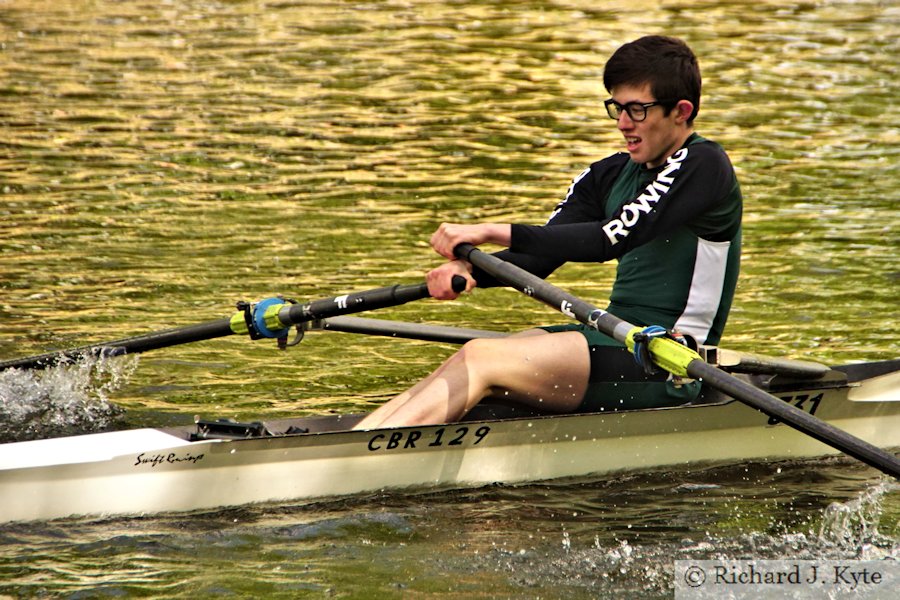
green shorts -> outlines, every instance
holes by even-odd
[[[550,332],[579,331],[586,339],[590,353],[590,373],[588,386],[584,399],[576,412],[595,412],[678,406],[694,401],[700,393],[701,382],[689,381],[676,386],[665,371],[648,376],[624,345],[608,336],[582,324],[568,324],[540,328]]]

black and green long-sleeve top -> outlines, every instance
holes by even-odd
[[[618,317],[638,325],[659,325],[693,335],[700,343],[718,344],[733,300],[740,262],[742,201],[740,187],[729,159],[720,145],[694,134],[661,166],[650,170],[630,160],[628,153],[618,153],[591,165],[575,179],[564,200],[559,203],[544,226],[513,224],[510,248],[497,255],[545,278],[565,262],[603,262],[618,259],[618,267],[607,310]],[[480,288],[498,285],[490,276],[476,269],[474,274]]]

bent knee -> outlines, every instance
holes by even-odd
[[[464,344],[460,352],[466,359],[470,359],[478,361],[489,361],[503,355],[504,348],[510,348],[509,338],[477,338],[469,341]]]

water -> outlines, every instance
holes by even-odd
[[[897,102],[900,10],[891,2],[683,2],[645,3],[566,1],[355,2],[2,0],[0,18],[0,359],[22,356],[229,316],[237,300],[257,300],[279,292],[303,300],[419,279],[437,260],[424,242],[440,221],[515,220],[540,223],[584,165],[621,147],[614,124],[603,116],[602,63],[617,46],[644,33],[664,32],[687,39],[700,55],[706,87],[697,130],[727,147],[745,190],[745,250],[741,282],[725,339],[732,348],[827,362],[874,360],[898,356],[899,135]],[[0,527],[0,595],[90,597],[122,594],[167,597],[218,593],[274,597],[459,595],[489,597],[670,596],[673,557],[897,557],[899,502],[896,486],[849,460],[723,467],[592,480],[416,495],[375,496],[313,505],[255,507],[210,514],[102,521],[80,520]],[[280,354],[271,343],[229,338],[156,351],[122,367],[81,367],[45,378],[3,375],[3,434],[32,437],[72,430],[190,421],[195,414],[243,419],[366,410],[427,372],[453,349],[444,345],[326,333],[312,334],[298,347]],[[491,289],[450,303],[418,302],[376,316],[504,330],[560,321],[557,314],[513,292]],[[600,304],[612,283],[612,269],[569,264],[552,281]]]
[[[576,480],[544,484],[422,494],[377,495],[319,504],[259,506],[213,513],[96,521],[81,520],[6,526],[0,531],[0,575],[0,591],[34,597],[48,593],[69,597],[139,596],[190,597],[228,594],[243,597],[410,597],[434,595],[497,598],[671,598],[673,559],[773,558],[896,560],[900,555],[897,537],[896,484],[873,484],[871,474],[847,462],[823,461],[815,466],[796,464],[706,468],[676,473],[627,475],[601,481]]]
[[[124,409],[110,401],[110,396],[128,381],[138,364],[137,357],[130,356],[122,359],[108,360],[87,358],[44,371],[26,371],[15,369],[0,371],[0,442],[21,441],[78,434],[83,432],[113,429],[125,422]]]

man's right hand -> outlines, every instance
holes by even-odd
[[[444,300],[451,300],[459,297],[459,292],[454,291],[452,287],[452,279],[455,275],[459,275],[465,278],[467,283],[465,292],[469,292],[477,285],[470,273],[471,265],[465,261],[459,260],[455,260],[446,263],[430,271],[426,275],[426,281],[430,295],[435,299]]]

